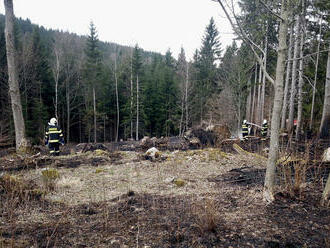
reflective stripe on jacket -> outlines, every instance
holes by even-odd
[[[263,135],[267,134],[268,130],[268,125],[267,124],[263,124],[262,126],[261,133]]]
[[[242,134],[248,134],[248,126],[246,124],[242,124]]]
[[[59,126],[55,126],[49,125],[46,130],[45,137],[46,142],[51,143],[59,143],[59,142],[63,143],[64,141],[62,131]]]

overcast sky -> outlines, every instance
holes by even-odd
[[[220,39],[223,49],[232,43],[233,36],[231,28],[223,13],[220,8],[219,4],[210,0],[92,0],[14,0],[14,12],[16,17],[29,18],[31,22],[49,28],[72,32],[81,35],[87,35],[89,32],[89,23],[93,21],[97,29],[100,40],[105,41],[114,42],[123,45],[133,46],[137,43],[145,50],[159,52],[163,54],[170,48],[175,59],[183,46],[188,59],[191,59],[195,50],[201,48],[201,40],[211,17],[215,19],[216,25],[220,34]],[[3,1],[0,0],[0,13],[4,14],[4,8]]]

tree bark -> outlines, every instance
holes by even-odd
[[[325,91],[323,108],[322,117],[320,126],[319,133],[320,138],[327,138],[330,136],[329,132],[330,128],[330,45],[329,47],[327,63],[327,70],[326,74]]]
[[[322,29],[322,18],[323,16],[321,15],[319,30],[318,44],[317,49],[317,54],[315,66],[314,82],[313,85],[312,103],[312,104],[310,116],[310,123],[309,128],[312,129],[313,122],[314,108],[315,100],[316,88],[317,80],[318,68],[319,60],[321,39]]]
[[[130,75],[130,130],[131,138],[133,141],[133,67],[133,61],[132,63],[133,55],[133,47],[132,49],[131,58]]]
[[[120,115],[119,110],[119,100],[118,87],[117,70],[117,52],[115,55],[115,66],[114,70],[115,78],[116,97],[117,114],[117,119],[116,132],[116,136],[115,141],[118,142],[119,128]]]
[[[95,87],[93,84],[93,107],[94,123],[94,143],[97,143],[97,132],[96,117],[96,98],[95,91]]]
[[[292,61],[291,63],[292,55],[293,37],[293,26],[291,26],[290,36],[289,40],[288,57],[286,73],[285,86],[284,91],[284,95],[282,111],[281,125],[281,129],[284,129],[286,126],[287,108],[288,94],[289,88],[290,76]]]
[[[330,174],[329,174],[326,185],[323,192],[322,196],[321,205],[323,205],[323,206],[327,204],[325,203],[329,200],[330,196]]]
[[[16,53],[14,39],[14,21],[13,0],[4,0],[5,10],[5,29],[6,49],[8,69],[8,76],[9,92],[11,100],[11,104],[13,115],[15,130],[16,152],[26,153],[27,143],[25,131],[25,125],[23,116],[18,78],[17,68]]]
[[[189,129],[188,128],[189,121],[188,108],[188,95],[189,79],[189,64],[187,61],[186,72],[186,77],[185,94],[185,106],[186,110],[185,108],[186,117],[185,130]]]
[[[290,135],[291,135],[293,131],[294,113],[294,107],[296,92],[297,71],[297,67],[299,52],[299,48],[300,42],[299,44],[300,26],[300,17],[298,17],[297,20],[295,27],[295,31],[296,33],[295,37],[293,62],[292,69],[292,77],[290,97],[289,113],[288,128],[287,128]]]
[[[299,140],[301,135],[302,110],[303,98],[303,87],[304,79],[303,81],[304,67],[303,51],[304,45],[304,37],[305,39],[304,32],[304,26],[305,22],[304,21],[305,17],[304,4],[304,0],[302,2],[301,25],[300,32],[300,45],[299,49],[300,49],[299,55],[300,59],[299,64],[299,71],[298,90],[298,103],[297,120],[296,135],[296,139]]]
[[[261,112],[260,114],[261,116],[260,120],[261,119],[260,123],[261,125],[264,118],[264,114],[265,96],[266,80],[266,76],[264,72],[263,75],[262,83],[261,98]],[[264,67],[267,68],[267,61],[268,43],[268,24],[267,22],[266,33],[265,40],[264,57]]]
[[[136,91],[137,95],[137,104],[136,108],[137,106],[136,121],[136,141],[140,140],[139,139],[139,79],[137,74],[136,84],[137,90],[136,88],[137,92]]]
[[[288,18],[290,10],[291,9],[287,0],[282,0],[281,14],[281,18],[279,32],[279,41],[277,62],[276,71],[275,88],[275,92],[272,117],[271,124],[271,130],[270,147],[268,160],[267,165],[264,188],[263,196],[265,201],[270,202],[274,200],[275,177],[276,163],[278,157],[279,147],[279,135],[280,119],[282,107],[283,99],[283,86],[285,67],[285,62],[287,50],[287,42],[286,44],[288,25]]]
[[[65,134],[67,141],[68,144],[70,141],[70,110],[71,112],[70,107],[70,100],[69,83],[67,79],[66,86],[66,97],[67,113],[67,127],[66,136]]]

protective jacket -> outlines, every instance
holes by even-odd
[[[247,136],[249,134],[248,125],[243,123],[242,126],[242,133],[243,137]]]
[[[262,126],[261,131],[261,135],[264,137],[266,137],[268,132],[268,124],[267,123],[263,123]]]
[[[48,144],[59,143],[64,144],[64,140],[62,131],[59,126],[55,125],[49,125],[46,129],[45,138],[45,142],[46,146]]]

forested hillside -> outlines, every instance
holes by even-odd
[[[20,88],[27,135],[34,145],[42,141],[46,125],[50,118],[56,116],[63,130],[67,142],[117,141],[121,139],[139,139],[146,135],[151,136],[166,136],[181,135],[190,127],[202,125],[228,125],[235,136],[243,118],[260,126],[263,119],[270,119],[272,111],[274,88],[268,77],[274,77],[277,57],[278,39],[277,33],[279,26],[276,15],[272,15],[261,3],[240,0],[241,14],[237,18],[237,23],[246,36],[245,40],[238,34],[239,43],[234,42],[230,47],[223,48],[219,41],[221,27],[216,27],[213,19],[207,24],[201,44],[191,61],[187,61],[183,47],[177,59],[173,57],[170,50],[164,55],[145,51],[137,45],[133,47],[99,41],[97,37],[97,28],[91,23],[89,34],[82,36],[54,30],[48,30],[21,18],[15,22],[15,40],[17,52]],[[288,55],[281,126],[282,130],[287,128],[290,133],[293,129],[293,124],[297,123],[297,134],[315,134],[319,131],[324,101],[329,28],[328,6],[307,1],[304,6],[295,9],[291,16]],[[0,16],[0,51],[1,55],[0,98],[0,138],[11,144],[14,140],[14,129],[8,94],[7,73],[4,30],[4,16]],[[280,5],[273,4],[274,13],[279,12]],[[254,53],[263,61],[261,67]],[[254,52],[250,45],[254,43]],[[268,72],[263,72],[262,67]]]

